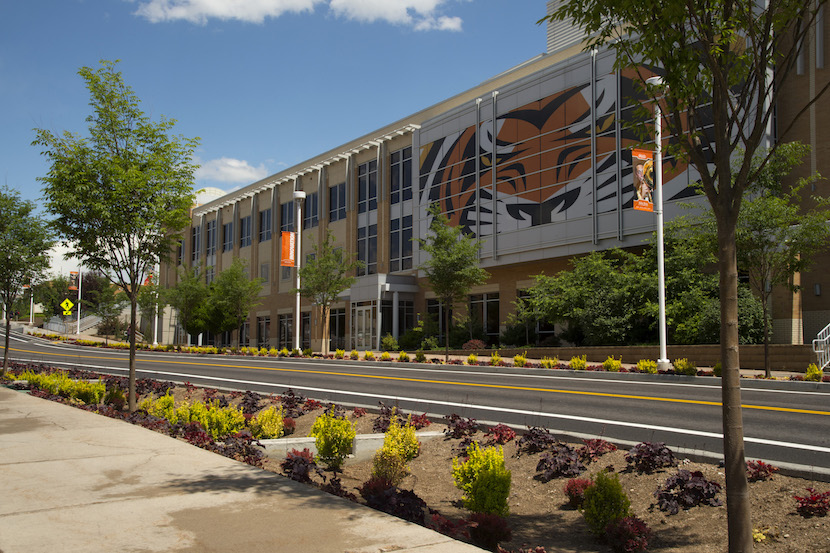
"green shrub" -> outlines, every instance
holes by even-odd
[[[651,360],[647,359],[640,359],[637,364],[637,371],[644,373],[657,374],[657,365],[656,361]]]
[[[467,364],[470,365],[478,365],[478,359],[476,354],[470,354],[467,359]]]
[[[312,357],[314,352],[313,351],[311,348],[306,348],[302,350],[302,356],[305,357]]]
[[[123,408],[127,403],[127,398],[125,393],[120,387],[115,387],[108,391],[104,397],[103,404],[110,405],[119,410],[123,409]]]
[[[218,402],[214,401],[207,405],[201,402],[195,403],[189,407],[189,422],[199,422],[205,430],[215,441],[238,432],[244,428],[246,421],[241,409],[232,406],[224,407],[220,407]]]
[[[674,361],[673,366],[676,373],[682,375],[695,376],[697,373],[697,369],[695,364],[686,358],[682,358]]]
[[[425,363],[426,361],[426,357],[423,351],[424,350],[418,350],[416,353],[415,358],[416,362],[421,363]]]
[[[510,492],[512,473],[505,467],[503,450],[501,446],[482,449],[477,442],[473,442],[467,450],[468,459],[464,462],[453,458],[452,467],[452,473],[455,484],[464,494],[462,499],[465,508],[477,513],[486,513],[507,516],[509,512],[507,500]]]
[[[587,366],[587,355],[580,356],[575,356],[570,359],[569,366],[571,370],[585,370]]]
[[[315,420],[309,435],[316,438],[316,444],[319,461],[331,469],[339,469],[347,455],[351,452],[356,432],[354,425],[347,419],[337,418],[333,415],[324,413]]]
[[[521,354],[514,356],[513,361],[514,367],[524,367],[527,363],[526,352],[523,354]]]
[[[543,368],[552,369],[559,365],[559,360],[557,356],[550,358],[545,356],[541,360],[541,365]]]
[[[721,377],[722,375],[722,365],[720,361],[719,361],[717,362],[716,362],[713,368],[713,375],[716,377]]]
[[[401,362],[409,362],[409,356],[406,351],[401,351],[399,352],[398,361]]]
[[[409,473],[409,469],[405,460],[399,455],[391,451],[381,448],[375,454],[373,458],[371,476],[375,478],[383,479],[395,486],[399,485]]]
[[[398,341],[395,337],[388,333],[381,338],[381,349],[388,351],[396,351],[400,350],[400,345],[399,347]]]
[[[268,408],[261,411],[255,417],[251,419],[249,426],[254,437],[264,439],[269,439],[278,438],[283,435],[284,427],[283,409],[281,405],[278,409],[273,405]]]
[[[805,373],[804,380],[809,381],[821,382],[823,378],[823,370],[813,363],[808,366]]]
[[[421,344],[421,349],[426,350],[435,350],[439,349],[438,339],[434,336],[431,336],[424,339]]]
[[[419,454],[420,448],[420,444],[417,438],[414,427],[411,423],[411,415],[409,416],[406,424],[401,425],[398,417],[393,415],[390,419],[388,428],[384,436],[384,442],[382,448],[396,454],[401,456],[405,462],[409,462]]]
[[[591,532],[598,536],[603,535],[608,524],[629,515],[630,511],[630,501],[623,489],[617,474],[606,471],[600,471],[595,477],[592,485],[585,489],[582,507],[582,512]]]
[[[619,372],[621,368],[621,358],[616,360],[613,356],[609,356],[603,363],[603,370],[610,372]]]

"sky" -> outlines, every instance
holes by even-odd
[[[535,22],[545,15],[545,0],[1,0],[0,5],[0,185],[20,192],[22,198],[40,203],[42,183],[37,180],[48,172],[49,162],[32,143],[37,129],[88,136],[86,118],[91,113],[88,91],[77,71],[82,67],[98,68],[101,60],[120,60],[117,68],[141,101],[141,108],[154,122],[163,116],[177,121],[172,134],[200,138],[194,160],[198,166],[195,189],[212,186],[230,192],[336,147],[468,89],[545,51],[547,30]]]

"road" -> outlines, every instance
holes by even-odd
[[[712,458],[722,458],[720,380],[711,378],[686,379],[662,375],[643,375],[481,367],[272,358],[139,352],[136,359],[138,376],[223,388],[248,389],[276,395],[290,388],[321,401],[375,407],[381,401],[418,414],[424,412],[437,417],[452,413],[490,423],[502,422],[520,428],[539,425],[561,434],[579,437],[600,436],[626,445],[646,441],[661,441],[687,455]],[[746,458],[761,459],[783,466],[799,468],[802,473],[813,470],[830,475],[830,394],[827,384],[781,382],[777,383],[744,380],[742,394]],[[126,375],[128,352],[48,343],[17,335],[10,346],[12,359]]]

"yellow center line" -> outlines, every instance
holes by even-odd
[[[499,384],[470,383],[441,380],[410,378],[397,376],[371,375],[343,372],[291,368],[269,367],[215,363],[168,360],[141,359],[142,363],[170,364],[273,371],[332,376],[419,383],[509,390],[541,392],[555,394],[563,394],[663,402],[697,405],[714,406],[722,406],[721,402],[624,394],[609,393],[534,387],[514,386]],[[741,404],[744,409],[830,416],[830,412],[814,410],[747,404]],[[84,355],[73,356],[74,358],[104,360],[112,360],[112,357]],[[67,354],[36,352],[10,348],[10,350],[41,355],[64,356]]]

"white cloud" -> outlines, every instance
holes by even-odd
[[[439,15],[439,8],[449,0],[140,0],[136,14],[154,22],[182,20],[204,25],[209,19],[238,20],[246,22],[261,23],[268,17],[275,18],[287,13],[313,12],[316,5],[328,3],[330,11],[335,15],[349,20],[370,23],[379,21],[399,25],[409,26],[418,31],[461,31],[462,18]]]
[[[324,2],[324,0],[142,0],[135,14],[144,17],[153,23],[167,21],[183,20],[199,24],[205,24],[209,19],[214,18],[225,20],[238,20],[246,22],[261,23],[268,17],[278,17],[286,13],[312,12],[316,4]]]
[[[264,164],[255,167],[250,165],[247,161],[223,157],[202,163],[197,160],[194,161],[201,164],[195,172],[196,179],[224,183],[240,183],[249,184],[266,177],[269,173]]]

